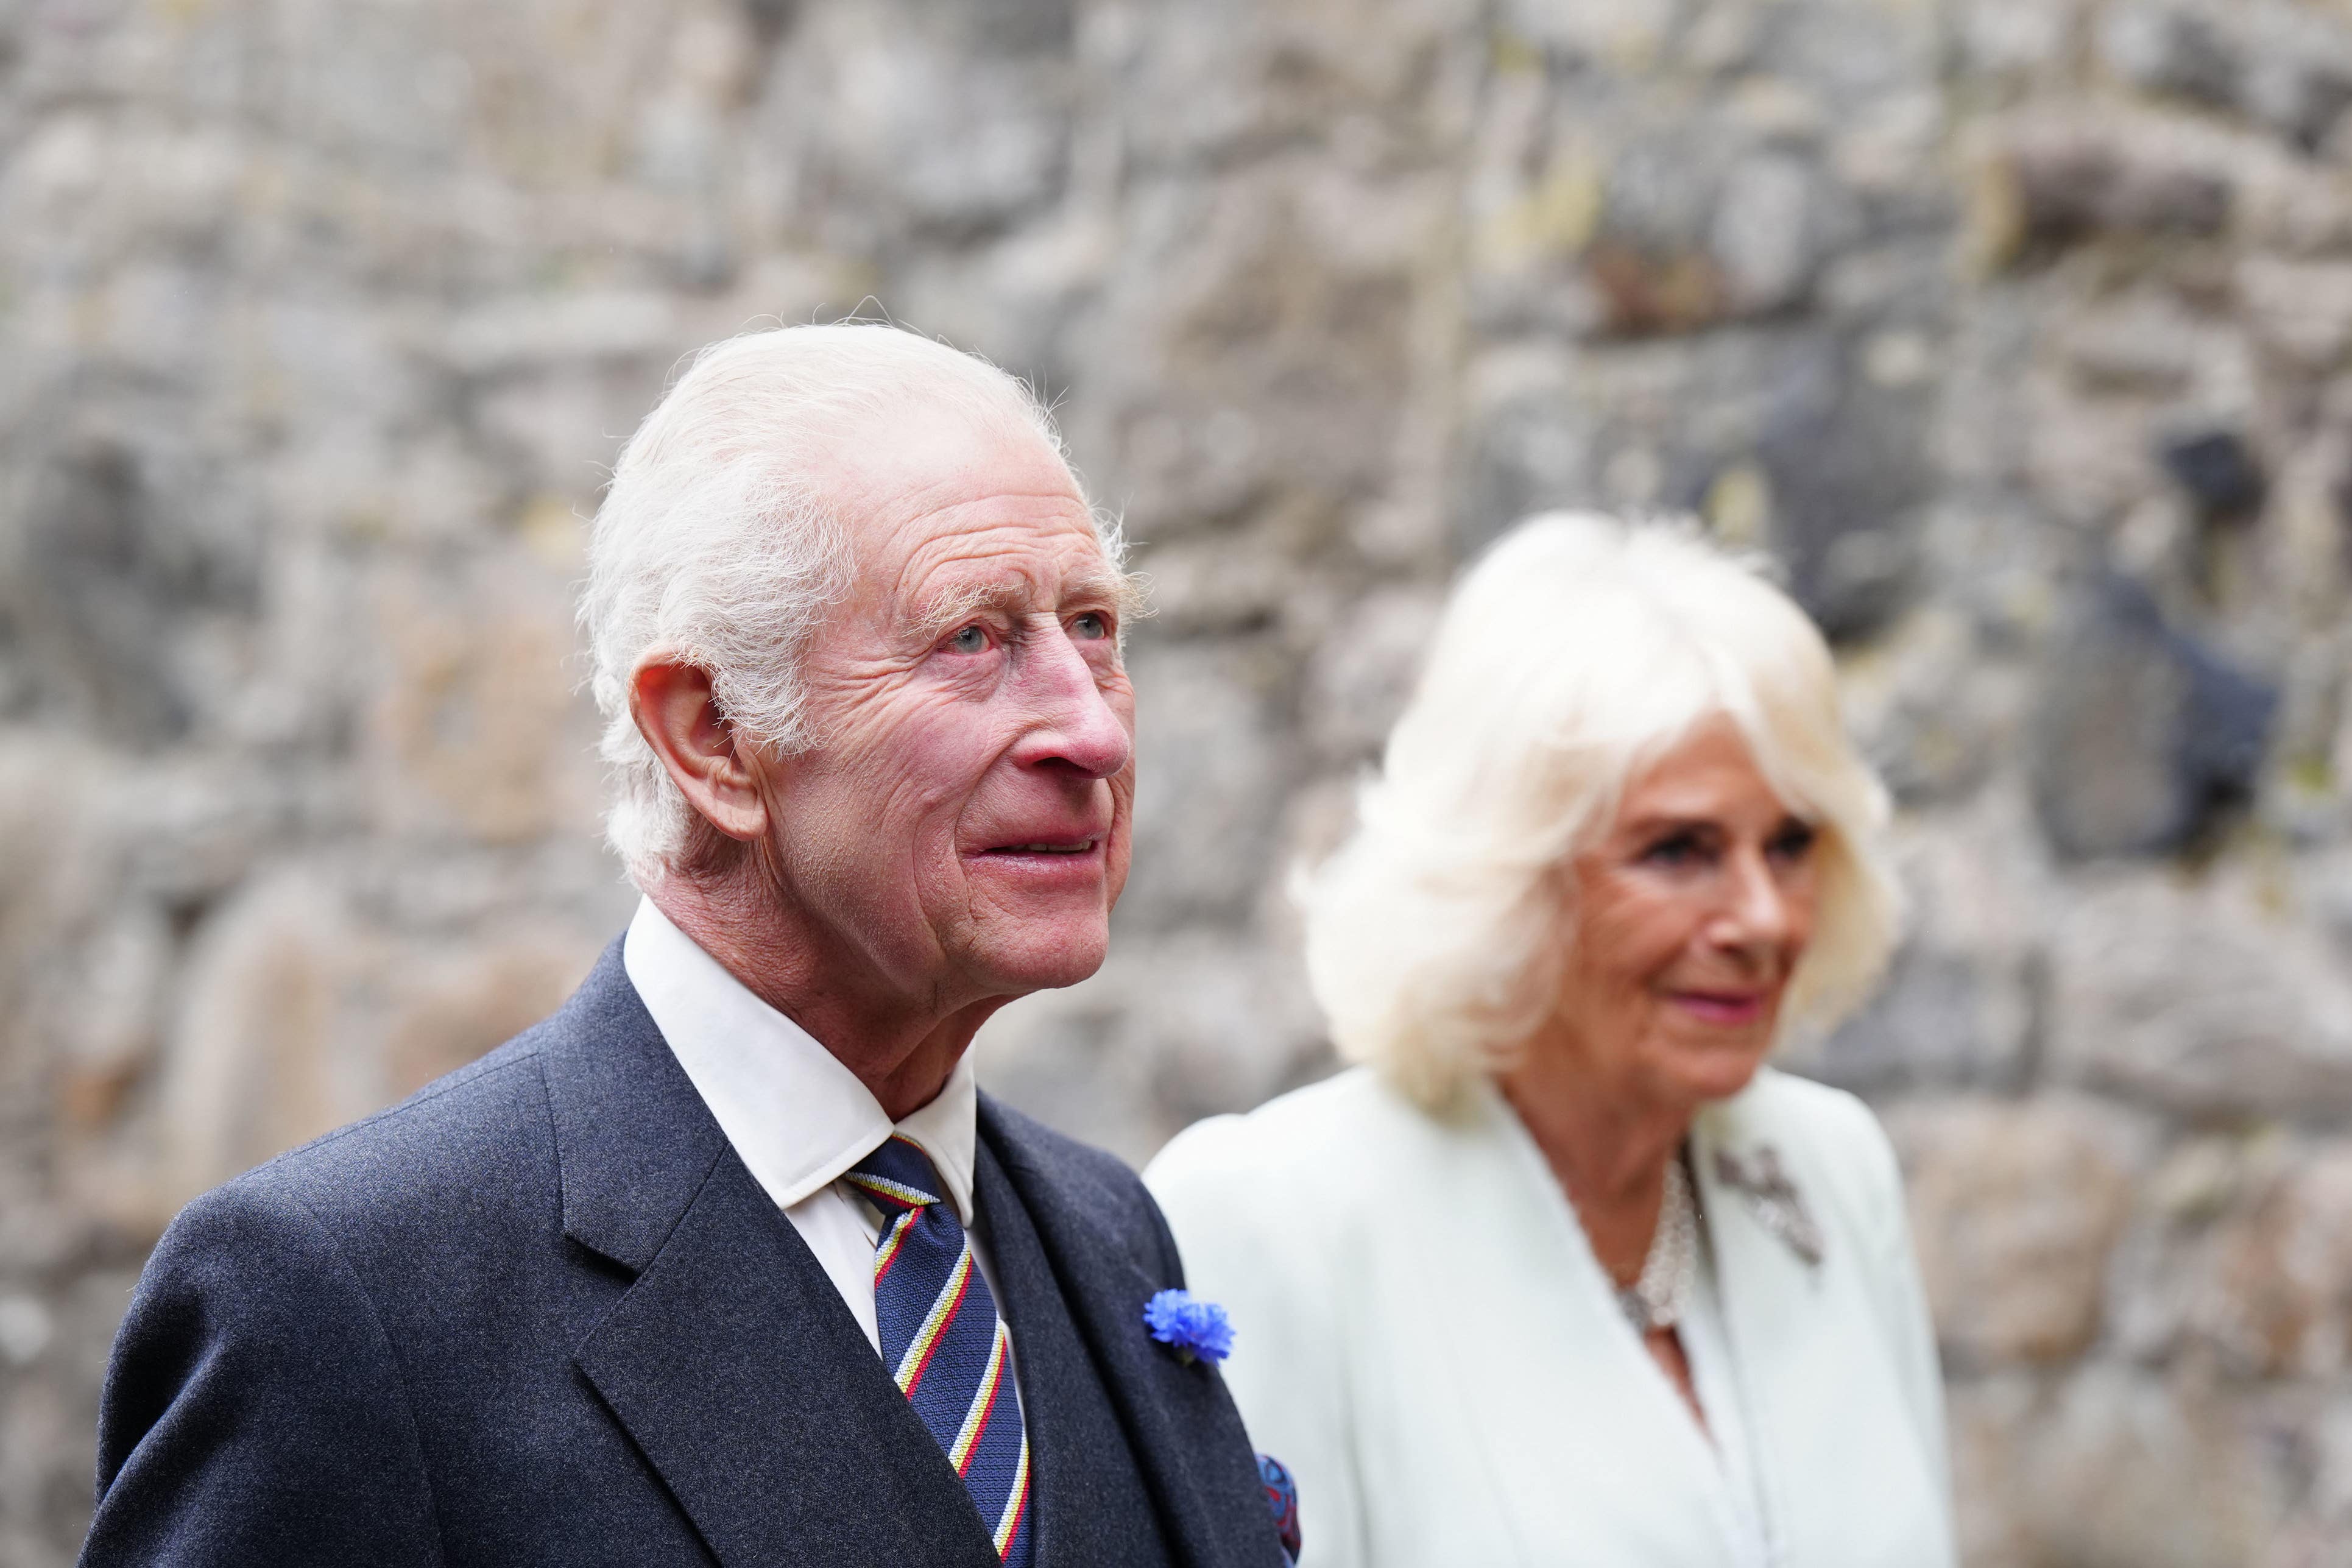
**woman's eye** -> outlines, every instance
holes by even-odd
[[[1073,631],[1080,637],[1090,640],[1097,640],[1109,637],[1109,626],[1107,617],[1097,613],[1088,612],[1075,617],[1071,624]]]
[[[1811,850],[1818,837],[1818,831],[1809,824],[1792,823],[1781,830],[1768,846],[1769,851],[1779,858],[1793,861],[1804,858]]]
[[[949,638],[949,645],[959,653],[976,654],[985,650],[988,641],[985,630],[977,625],[970,625],[957,631]]]
[[[1674,834],[1652,843],[1642,852],[1641,858],[1644,863],[1671,868],[1685,866],[1696,862],[1704,849],[1697,835],[1686,832]]]

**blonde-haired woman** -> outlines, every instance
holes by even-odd
[[[1859,1101],[1760,1065],[1785,1031],[1832,1024],[1873,983],[1891,945],[1897,900],[1881,857],[1884,793],[1842,730],[1830,652],[1789,598],[1685,526],[1551,514],[1507,534],[1459,583],[1349,841],[1306,893],[1308,975],[1351,1072],[1180,1135],[1148,1172],[1198,1292],[1225,1304],[1238,1333],[1225,1373],[1258,1445],[1285,1458],[1298,1482],[1306,1568],[1622,1564],[1648,1568],[1934,1568],[1952,1562],[1938,1371],[1889,1145]]]

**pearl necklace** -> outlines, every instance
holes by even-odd
[[[1666,1165],[1662,1204],[1656,1227],[1638,1281],[1616,1290],[1619,1306],[1638,1335],[1673,1328],[1683,1316],[1696,1270],[1697,1242],[1696,1210],[1679,1154]]]

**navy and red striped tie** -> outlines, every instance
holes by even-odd
[[[964,1230],[928,1156],[916,1144],[894,1134],[845,1177],[873,1201],[884,1218],[874,1262],[875,1300],[883,1363],[961,1479],[1002,1560],[1016,1568],[1028,1568],[1034,1556],[1029,1452],[1011,1363],[1009,1337]]]

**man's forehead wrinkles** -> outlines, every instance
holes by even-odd
[[[1057,579],[1070,574],[1066,558],[1076,552],[1099,558],[1101,551],[1089,520],[1070,519],[1068,527],[1042,532],[1038,519],[1027,518],[938,534],[917,544],[908,554],[898,571],[897,587],[904,593],[945,572],[968,572],[972,576],[1032,579],[1048,572]]]
[[[1028,509],[1042,503],[1053,510],[1066,508],[1077,514],[1087,513],[1086,502],[1074,487],[1058,486],[1037,489],[992,489],[983,494],[971,494],[969,475],[953,474],[902,490],[872,505],[866,512],[871,525],[885,529],[918,525],[926,520],[944,521],[975,510],[1012,504]],[[1032,515],[1027,509],[1014,515]]]
[[[992,553],[1008,550],[1049,547],[1066,538],[1097,539],[1092,515],[1078,498],[1066,492],[1021,493],[1003,492],[961,501],[895,520],[873,513],[857,531],[865,569],[891,571],[902,580],[908,571],[946,553]]]

